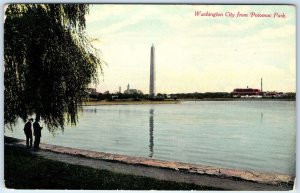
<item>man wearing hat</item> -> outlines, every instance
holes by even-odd
[[[31,117],[27,122],[24,127],[24,132],[26,136],[26,146],[27,148],[32,147],[32,123],[33,119]]]

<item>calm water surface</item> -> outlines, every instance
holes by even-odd
[[[165,160],[170,160],[230,168],[245,169],[269,172],[274,172],[295,175],[296,119],[296,101],[201,101],[203,102],[183,102],[179,104],[150,105],[120,105],[92,106],[84,107],[83,111],[79,116],[79,124],[75,126],[67,126],[63,132],[57,131],[54,135],[43,129],[42,143],[46,143],[91,150],[129,155],[133,156],[148,157]],[[12,132],[5,129],[5,135],[24,139],[23,128],[24,123],[20,119]]]

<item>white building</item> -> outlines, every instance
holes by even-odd
[[[127,88],[124,92],[124,94],[143,94],[140,90],[134,89],[130,89],[130,85],[128,83]]]

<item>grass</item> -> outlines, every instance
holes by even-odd
[[[68,164],[62,162],[54,161],[32,155],[30,152],[22,148],[11,146],[5,146],[4,169],[5,186],[8,188],[19,189],[75,189],[98,190],[217,190],[215,189],[191,184],[157,180],[152,178],[121,174],[103,170],[98,170],[87,167]]]

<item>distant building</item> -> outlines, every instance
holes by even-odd
[[[237,97],[248,96],[261,95],[262,93],[260,89],[256,89],[250,88],[246,87],[248,88],[236,88],[230,93],[234,96],[232,97]]]
[[[87,88],[86,92],[89,94],[95,95],[93,94],[98,94],[98,93],[95,88]]]
[[[130,89],[130,85],[128,83],[127,88],[128,89],[124,91],[124,94],[143,94],[140,90],[134,89]]]
[[[283,92],[270,91],[268,91],[264,93],[264,97],[269,98],[278,98],[285,97],[288,95],[283,93]]]

